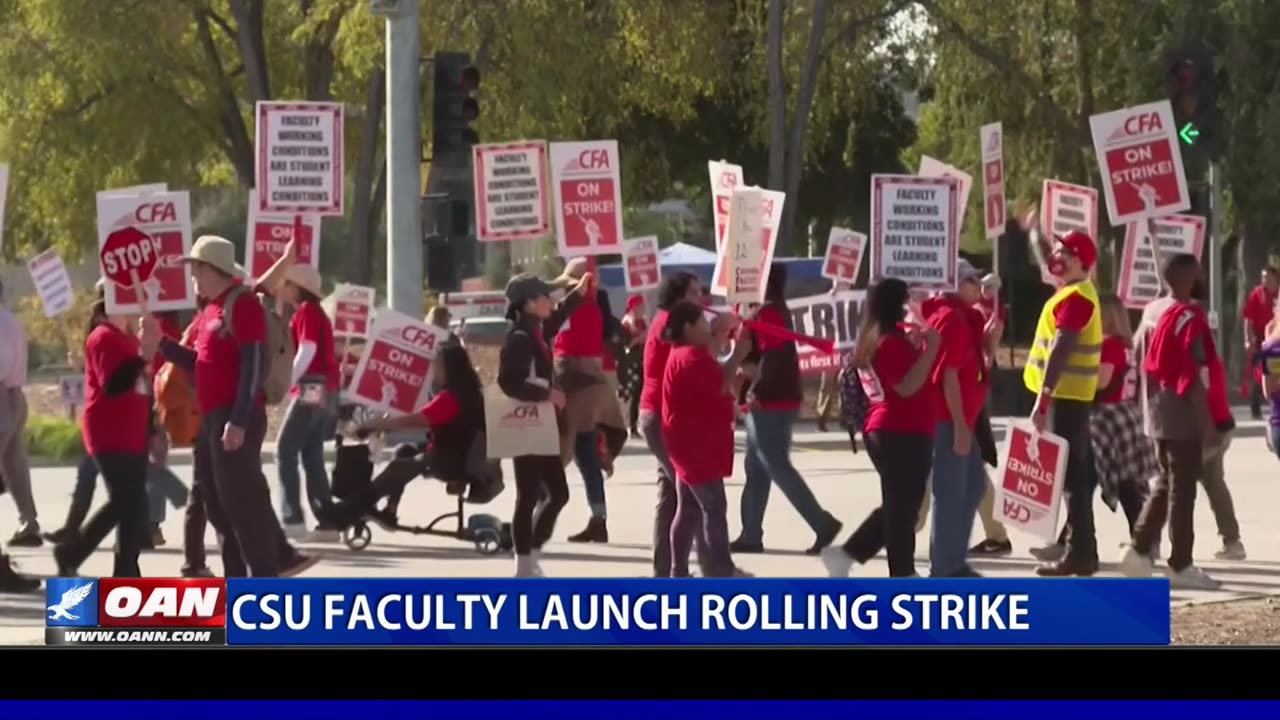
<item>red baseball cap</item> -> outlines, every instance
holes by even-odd
[[[1097,249],[1093,240],[1085,233],[1074,230],[1057,239],[1066,250],[1079,259],[1085,270],[1093,267],[1097,258]]]
[[[626,305],[626,310],[630,311],[643,304],[644,300],[642,296],[638,295],[631,295],[628,299]]]

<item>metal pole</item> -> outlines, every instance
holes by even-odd
[[[1223,268],[1221,226],[1222,211],[1221,176],[1217,162],[1213,161],[1209,166],[1210,214],[1209,238],[1208,238],[1210,310],[1219,349],[1223,347],[1222,309],[1223,305]]]
[[[389,306],[394,310],[415,317],[422,315],[423,295],[423,255],[420,214],[421,141],[419,115],[419,0],[400,0],[397,13],[388,16],[386,40],[387,92],[387,293]]]

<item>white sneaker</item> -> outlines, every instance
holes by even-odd
[[[832,546],[823,549],[820,554],[820,558],[827,572],[829,577],[849,577],[854,563],[853,559],[840,547]]]
[[[1170,581],[1170,587],[1176,589],[1203,590],[1215,590],[1221,587],[1221,583],[1215,580],[1193,565],[1176,572],[1170,568],[1166,571]]]
[[[1149,556],[1153,563],[1159,562],[1162,558],[1162,545],[1161,541],[1157,541],[1153,546]]]
[[[535,563],[532,557],[528,555],[515,555],[515,577],[520,578],[539,577],[537,572]]]
[[[534,576],[539,577],[545,577],[545,573],[541,565],[541,550],[536,549],[531,551],[530,557],[531,559]]]
[[[1240,540],[1233,542],[1224,544],[1223,548],[1215,553],[1215,558],[1220,560],[1237,561],[1241,561],[1245,560],[1247,556],[1245,548]]]
[[[1140,554],[1131,546],[1127,550],[1121,561],[1121,571],[1126,577],[1137,578],[1151,577],[1150,576],[1154,570],[1154,564],[1151,558]]]

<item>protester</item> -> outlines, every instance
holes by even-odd
[[[706,305],[701,280],[692,273],[677,271],[664,277],[657,294],[658,309],[648,328],[642,359],[642,387],[640,393],[639,429],[651,454],[657,462],[658,490],[653,533],[653,569],[655,577],[670,577],[672,554],[670,544],[671,529],[678,507],[677,479],[669,458],[661,430],[663,414],[663,383],[672,345],[663,335],[670,311],[677,305],[686,301],[702,306]],[[701,559],[711,557],[711,551],[706,547],[704,534],[698,533],[693,537],[704,576],[709,570]]]
[[[823,509],[803,478],[794,466],[790,456],[794,426],[803,398],[796,342],[756,331],[752,340],[753,352],[744,362],[744,371],[751,380],[752,399],[747,422],[746,479],[741,500],[742,532],[731,546],[734,553],[763,553],[763,521],[771,487],[775,483],[814,532],[816,540],[806,552],[815,555],[831,544],[842,528],[842,523]],[[793,321],[785,299],[787,273],[785,264],[774,264],[770,270],[763,304],[754,318],[757,322],[793,331]]]
[[[1254,420],[1262,418],[1262,388],[1252,371],[1261,360],[1260,351],[1261,345],[1267,333],[1267,327],[1273,318],[1275,305],[1280,294],[1280,270],[1272,266],[1268,266],[1262,271],[1259,285],[1252,289],[1248,295],[1241,311],[1245,334],[1245,346],[1250,369],[1246,378],[1251,411]]]
[[[980,272],[962,258],[958,266],[958,290],[925,300],[920,306],[927,325],[939,334],[938,357],[931,374],[935,428],[932,489],[933,508],[930,547],[930,570],[933,577],[977,577],[966,558],[975,515],[981,503],[986,484],[981,448],[975,437],[977,423],[988,394],[989,372],[984,363],[983,348],[986,344],[982,314],[973,307],[981,297]]]
[[[848,577],[853,563],[864,564],[885,548],[891,577],[915,577],[915,525],[933,463],[935,422],[932,394],[925,386],[937,358],[940,336],[933,327],[908,335],[905,323],[908,286],[902,280],[887,279],[868,289],[866,306],[852,359],[870,406],[860,429],[872,462],[879,475],[882,501],[840,548],[824,548],[821,557],[830,577]]]
[[[627,436],[620,398],[618,371],[620,363],[624,360],[628,335],[620,320],[613,315],[608,293],[602,288],[598,288],[595,296],[603,317],[602,334],[602,368],[609,390],[610,401],[603,411],[603,420],[596,433],[597,452],[605,477],[612,477],[614,470],[614,460],[625,445]]]
[[[189,264],[197,294],[209,300],[199,317],[194,351],[171,340],[162,340],[161,347],[168,360],[193,372],[202,419],[201,435],[193,452],[195,486],[202,486],[208,518],[220,535],[224,575],[266,577],[295,575],[314,565],[318,558],[297,553],[288,543],[272,507],[261,463],[261,448],[267,426],[262,383],[265,366],[266,316],[260,302],[239,278],[234,245],[224,238],[202,235],[184,261]],[[144,324],[144,337],[157,333],[153,323]]]
[[[448,336],[444,345],[463,345],[463,341],[451,328],[452,317],[447,305],[438,304],[429,309],[424,321],[428,324],[448,332]]]
[[[1200,265],[1193,255],[1179,254],[1168,257],[1163,272],[1172,299],[1153,329],[1141,368],[1147,376],[1148,407],[1147,430],[1157,443],[1158,483],[1144,506],[1133,535],[1133,542],[1122,561],[1122,572],[1131,577],[1149,576],[1154,566],[1150,554],[1168,519],[1172,549],[1168,560],[1170,587],[1188,589],[1215,589],[1219,584],[1193,564],[1195,488],[1203,473],[1204,447],[1219,444],[1218,431],[1210,409],[1208,390],[1211,364],[1218,358],[1204,310],[1192,300],[1193,291],[1200,278]]]
[[[640,404],[644,378],[643,373],[643,359],[646,342],[648,324],[644,314],[645,310],[643,296],[633,295],[628,298],[625,313],[621,321],[626,337],[626,346],[624,360],[620,368],[619,387],[620,398],[626,403],[629,430],[632,437],[640,438],[639,422]]]
[[[28,405],[24,390],[28,367],[28,346],[23,326],[7,307],[0,303],[0,473],[18,511],[18,527],[8,543],[11,547],[38,547],[43,544],[31,484],[30,469],[26,450],[25,429],[28,417]],[[0,297],[4,290],[0,286]]]
[[[990,420],[989,408],[991,383],[988,381],[988,395],[975,426],[974,435],[984,462],[984,493],[978,509],[978,518],[983,528],[984,539],[969,550],[969,555],[979,557],[993,557],[1010,555],[1013,549],[1006,527],[996,517],[995,501],[996,497],[995,487],[985,467],[998,468],[998,453]],[[982,315],[985,343],[983,361],[989,378],[994,378],[997,368],[996,356],[1004,325],[1004,313],[999,301],[1000,279],[989,273],[981,279],[981,297],[974,307]]]
[[[184,562],[181,571],[182,577],[213,577],[207,565],[207,556],[204,542],[208,524],[208,519],[203,484],[195,482],[194,475],[190,495],[184,514],[183,540]],[[209,301],[197,294],[196,314],[183,332],[179,342],[182,347],[194,350],[203,312]],[[188,384],[194,405],[194,418],[197,422],[196,433],[191,444],[194,449],[199,437],[199,424],[203,424],[199,412],[199,405],[195,398],[194,378],[192,373],[173,364],[170,370]],[[170,380],[177,383],[181,380]]]
[[[504,394],[518,401],[535,403],[552,402],[559,414],[566,406],[566,394],[553,383],[555,375],[551,351],[545,342],[544,325],[555,323],[553,315],[570,313],[582,299],[581,292],[586,292],[588,275],[578,286],[578,291],[567,295],[557,309],[549,296],[558,288],[532,275],[520,274],[508,281],[505,292],[508,303],[507,319],[512,323],[500,352],[498,384]],[[517,490],[512,525],[517,577],[543,576],[539,553],[554,530],[556,519],[568,500],[568,488],[561,456],[524,455],[512,459]]]
[[[1268,421],[1268,447],[1280,458],[1280,301],[1273,306],[1273,316],[1266,327],[1260,349],[1261,361],[1260,365],[1261,381],[1268,399],[1270,411]]]
[[[107,315],[104,300],[98,300],[92,309],[89,330],[85,345],[85,402],[82,431],[85,448],[98,467],[110,498],[88,521],[80,534],[69,542],[56,545],[53,553],[59,576],[76,576],[81,565],[112,529],[117,529],[113,577],[141,577],[138,559],[147,525],[146,480],[152,418],[147,368],[157,349],[159,334],[144,335],[141,344],[135,334],[128,315]]]

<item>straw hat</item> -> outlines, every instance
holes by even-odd
[[[285,281],[301,288],[318,298],[323,297],[322,286],[322,279],[317,269],[307,264],[296,264],[288,267],[284,277]]]
[[[243,271],[235,261],[235,248],[231,241],[221,237],[209,235],[199,237],[193,245],[189,255],[182,257],[184,262],[200,262],[210,265],[228,276],[235,277],[240,277]]]

